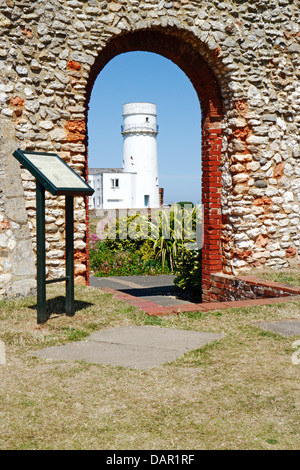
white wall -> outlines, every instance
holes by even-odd
[[[102,175],[100,174],[95,174],[97,175],[90,174],[88,178],[88,184],[93,188],[95,192],[92,196],[89,196],[89,208],[92,209],[98,209],[102,208]]]
[[[134,189],[136,184],[136,175],[131,173],[104,173],[103,176],[103,209],[117,209],[130,208],[135,207],[136,202],[135,199],[135,193]],[[112,184],[112,180],[118,180],[118,188]]]

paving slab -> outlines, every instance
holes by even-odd
[[[135,297],[141,299],[153,302],[160,306],[179,306],[192,305],[192,303],[186,300],[176,297],[181,292],[174,283],[175,275],[157,275],[153,276],[147,275],[103,277],[98,277],[90,275],[90,286],[100,288],[111,288],[115,290]]]
[[[90,275],[90,285],[94,287],[108,287],[119,288],[120,290],[137,289],[157,289],[161,292],[166,293],[174,292],[178,290],[176,286],[173,282],[176,276],[172,275],[156,275],[152,276],[148,275],[116,276],[106,277],[99,277]]]
[[[273,332],[278,333],[284,336],[289,336],[300,335],[300,320],[288,320],[288,321],[266,322],[262,322],[256,323],[256,327],[257,326],[265,330],[267,330]]]
[[[158,366],[176,359],[185,353],[194,349],[198,349],[214,340],[221,338],[224,335],[207,332],[202,332],[186,330],[182,330],[152,326],[134,326],[132,327],[122,327],[98,331],[93,333],[84,341],[76,342],[65,345],[47,348],[37,351],[32,355],[42,358],[70,361],[76,361],[81,360],[96,364],[127,367],[135,369],[147,369]]]

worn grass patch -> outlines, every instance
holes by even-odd
[[[279,282],[284,284],[296,286],[300,286],[300,269],[295,267],[295,268],[284,269],[280,270],[254,270],[252,274],[256,275],[261,278],[274,282]]]
[[[221,310],[209,313],[193,312],[170,317],[153,318],[96,289],[76,286],[77,311],[73,317],[64,316],[63,289],[58,285],[52,285],[47,289],[50,308],[54,311],[47,323],[41,326],[36,324],[36,298],[31,298],[0,302],[0,339],[5,342],[7,364],[0,367],[0,449],[7,449],[172,449],[298,449],[299,443],[300,365],[294,365],[290,357],[294,351],[292,344],[296,337],[286,337],[262,330],[255,324],[260,321],[275,321],[300,318],[300,303],[292,302],[268,306]],[[223,337],[168,364],[148,370],[135,370],[118,367],[89,364],[82,361],[68,362],[36,358],[31,355],[36,349],[81,340],[94,331],[105,328],[144,324],[160,327],[177,328],[222,333]]]

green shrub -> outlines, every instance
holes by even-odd
[[[91,234],[90,263],[91,267],[98,276],[176,273],[175,284],[182,289],[199,293],[201,289],[201,252],[197,247],[195,234],[196,228],[201,222],[201,215],[199,219],[199,212],[195,206],[185,207],[187,203],[171,206],[171,211],[158,210],[156,220],[149,221],[147,217],[137,214],[116,220],[116,227],[106,227],[105,236],[101,238]]]
[[[167,261],[171,270],[176,273],[175,284],[182,289],[201,296],[202,286],[202,278],[201,274],[202,268],[201,255],[201,251],[198,246],[199,240],[196,240],[196,230],[200,227],[202,219],[202,214],[200,214],[199,207],[183,202],[183,203],[172,206],[169,214],[162,210],[159,215],[160,219],[156,229],[156,240],[154,240],[154,248],[156,252],[156,256],[161,260],[163,267]],[[164,234],[164,227],[167,227],[169,233]]]
[[[182,289],[189,291],[200,296],[202,291],[202,254],[201,250],[184,250],[181,254],[178,260],[177,265],[177,275],[173,282]]]
[[[113,276],[140,275],[149,274],[147,275],[164,274],[169,273],[169,270],[167,266],[163,268],[160,262],[156,258],[152,249],[152,259],[149,253],[145,256],[144,250],[142,249],[136,251],[132,249],[124,251],[113,250],[107,245],[107,241],[103,241],[98,243],[98,248],[90,250],[90,266],[94,271],[96,276],[102,277]]]
[[[184,207],[185,206],[191,206],[193,209],[194,205],[192,202],[184,201],[182,202],[177,202],[176,204],[180,205],[183,209]]]
[[[143,261],[147,261],[154,260],[155,258],[155,252],[153,246],[153,241],[151,240],[144,240],[144,244],[143,242],[138,249],[138,252],[142,260]]]
[[[90,266],[94,271],[96,276],[138,275],[145,274],[153,275],[155,274],[170,273],[169,266],[162,266],[160,260],[155,256],[155,252],[153,248],[153,241],[148,239],[148,220],[138,215],[134,215],[116,220],[116,227],[109,226],[104,233],[105,236],[100,237],[94,234],[91,235],[90,256]],[[121,238],[128,234],[128,238]]]
[[[171,270],[175,272],[179,269],[182,257],[186,258],[184,254],[188,251],[197,251],[196,238],[196,232],[197,226],[200,226],[202,217],[197,207],[184,208],[177,204],[172,206],[170,212],[164,211],[160,211],[158,215],[159,219],[156,224],[151,223],[152,232],[155,236],[153,239],[153,246],[156,253],[156,256],[160,258],[163,266],[167,260]]]
[[[163,266],[167,263],[172,271],[176,271],[176,266],[178,255],[181,250],[184,243],[184,237],[182,229],[182,208],[177,205],[171,207],[171,211],[159,211],[155,222],[151,221],[150,223],[153,245],[156,254],[156,258],[160,259]]]

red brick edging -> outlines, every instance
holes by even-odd
[[[101,290],[105,292],[113,294],[116,299],[124,301],[131,305],[141,309],[150,316],[157,316],[172,315],[180,313],[199,311],[204,312],[213,311],[222,309],[262,305],[267,305],[295,301],[300,301],[300,295],[291,295],[282,297],[270,298],[252,299],[232,301],[199,303],[191,304],[185,304],[174,306],[163,307],[153,302],[144,300],[133,296],[110,288],[102,287]]]

